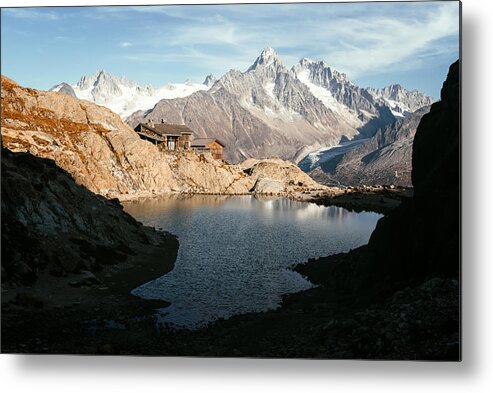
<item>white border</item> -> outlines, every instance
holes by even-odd
[[[492,213],[491,204],[493,177],[491,162],[493,143],[493,127],[487,127],[493,121],[492,76],[493,70],[491,44],[492,32],[491,11],[493,2],[481,0],[463,0],[463,326],[463,363],[330,361],[169,358],[0,355],[0,381],[3,391],[68,392],[82,392],[105,391],[109,392],[186,391],[201,393],[212,392],[304,392],[333,390],[337,392],[409,392],[424,391],[471,392],[492,391],[493,383],[491,372],[493,321],[492,293],[493,259],[490,258]],[[104,1],[92,0],[79,1],[61,0],[26,1],[22,0],[1,0],[1,6],[145,4],[161,4],[174,2],[159,0]],[[208,2],[180,0],[175,2],[192,4]],[[215,0],[214,3],[230,3],[227,1]]]

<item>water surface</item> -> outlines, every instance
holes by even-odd
[[[375,213],[354,213],[338,207],[326,207],[279,198],[258,199],[252,196],[192,196],[174,195],[156,199],[125,203],[125,210],[146,225],[162,228],[178,236],[180,244],[177,260],[174,269],[169,273],[135,289],[132,293],[143,298],[162,299],[171,302],[171,306],[159,310],[158,321],[178,327],[195,328],[220,318],[227,318],[235,314],[273,309],[280,305],[281,295],[311,288],[312,284],[289,267],[308,259],[346,251],[366,243],[378,220],[381,216]]]

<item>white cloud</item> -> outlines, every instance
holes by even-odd
[[[147,52],[143,52],[136,54],[126,55],[124,59],[136,62],[144,62],[170,64],[186,64],[191,65],[200,64],[204,69],[204,76],[212,72],[221,67],[225,73],[228,69],[236,69],[245,70],[251,65],[252,61],[259,54],[254,51],[250,51],[246,55],[242,53],[234,55],[228,54],[213,54],[201,51],[194,48],[186,47],[179,50],[162,52],[163,53]]]
[[[4,8],[1,12],[7,16],[23,19],[28,19],[36,21],[41,20],[46,20],[53,21],[61,19],[60,15],[54,12],[52,12],[47,9],[39,8],[35,9],[31,8]]]
[[[241,65],[250,64],[264,47],[270,46],[278,50],[286,65],[290,66],[300,58],[306,56],[325,61],[330,65],[354,78],[395,69],[403,70],[420,67],[426,60],[445,52],[458,52],[458,7],[456,2],[437,2],[437,3],[377,5],[373,4],[331,7],[327,4],[323,6],[309,5],[305,8],[295,5],[235,7],[140,7],[133,10],[150,15],[154,12],[173,18],[166,23],[147,26],[146,33],[147,37],[140,40],[142,46],[153,47],[157,54],[156,58],[163,60],[171,57],[159,55],[165,51],[170,51],[185,61],[196,55],[196,60],[206,64],[214,58],[224,63],[224,68],[230,67],[242,70]],[[448,37],[457,37],[457,45],[445,44],[440,41]],[[148,50],[146,56],[152,55]]]
[[[326,53],[326,58],[333,66],[346,72],[353,78],[364,74],[379,73],[391,68],[398,66],[400,70],[418,65],[418,60],[443,51],[444,47],[437,43],[441,39],[453,36],[457,36],[457,45],[445,46],[451,51],[458,51],[458,32],[459,24],[457,8],[444,5],[434,12],[430,12],[423,18],[411,20],[402,20],[386,18],[353,19],[339,20],[332,27],[331,33],[337,36],[341,40],[342,44],[340,48]]]
[[[67,24],[67,31],[62,34],[70,36],[71,25],[75,23],[94,24],[99,28],[101,21],[111,20],[115,48],[132,48],[131,55],[124,56],[126,60],[164,64],[171,63],[171,67],[179,67],[180,62],[189,65],[193,71],[223,73],[232,68],[244,71],[254,61],[264,47],[273,47],[278,51],[285,65],[289,67],[304,56],[323,61],[354,79],[394,71],[420,69],[424,65],[458,53],[458,2],[417,2],[383,3],[332,4],[285,4],[204,6],[120,7],[76,8],[60,12],[56,9],[40,8],[14,8],[1,10],[6,16],[34,20],[60,21],[57,25]],[[87,40],[99,39],[86,35]],[[115,56],[123,56],[120,51]]]
[[[248,32],[240,31],[234,24],[225,22],[226,23],[201,26],[187,26],[177,28],[177,34],[168,42],[172,45],[214,45],[222,45],[220,44],[236,45],[245,44],[253,40],[253,35],[246,33]]]

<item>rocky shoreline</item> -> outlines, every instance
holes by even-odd
[[[34,283],[5,283],[5,271],[2,289],[2,353],[56,353],[152,355],[296,357],[339,358],[390,358],[403,355],[390,348],[409,318],[404,316],[401,322],[390,322],[364,334],[363,338],[357,338],[352,333],[355,328],[362,328],[372,318],[393,319],[397,305],[390,299],[385,303],[371,291],[356,298],[353,291],[339,288],[320,279],[328,274],[324,269],[342,259],[350,258],[352,254],[341,254],[309,261],[293,268],[319,286],[304,292],[284,296],[282,305],[279,309],[262,313],[235,316],[225,321],[218,321],[203,329],[195,331],[157,328],[154,315],[156,309],[167,306],[166,302],[142,299],[131,295],[131,289],[169,272],[173,267],[179,243],[172,235],[135,224],[143,231],[154,239],[152,248],[147,242],[130,245],[132,250],[125,261],[96,269],[86,266],[53,274],[53,269],[40,271]],[[408,197],[410,190],[391,187],[359,187],[335,193],[295,193],[280,195],[299,201],[344,207],[358,211],[367,210],[388,214]],[[44,169],[38,167],[36,172],[62,172],[52,162],[28,155],[3,151],[4,192],[9,188],[10,168],[21,168],[28,159],[28,166],[45,165]],[[446,307],[453,308],[450,302],[457,283],[444,280],[433,283],[433,288],[444,296]],[[417,349],[422,343],[416,341],[414,351],[408,348],[405,357],[410,359],[442,357],[443,353],[422,354]],[[427,301],[426,294],[419,287],[407,290],[405,299],[416,298],[418,303]],[[80,250],[80,243],[58,237],[56,241],[64,241]],[[447,337],[446,345],[454,347],[454,337]],[[123,213],[117,201],[107,201],[113,206]],[[429,328],[427,320],[422,315],[422,326]],[[9,208],[2,208],[2,215],[9,214]],[[310,332],[308,337],[298,333],[305,330]],[[437,304],[429,304],[427,308],[434,308]],[[65,183],[56,178],[56,183]],[[389,199],[382,204],[382,198]]]
[[[66,353],[115,355],[188,356],[293,358],[454,360],[458,358],[460,337],[456,329],[459,314],[458,303],[459,288],[457,280],[437,277],[414,283],[383,300],[370,291],[355,292],[320,285],[307,291],[284,296],[282,308],[268,312],[235,316],[227,320],[215,322],[208,327],[196,331],[157,328],[153,314],[155,309],[165,307],[165,303],[135,298],[129,294],[131,287],[118,285],[109,290],[101,290],[99,284],[80,289],[75,297],[68,293],[68,304],[62,306],[45,303],[39,304],[40,298],[35,296],[19,296],[2,308],[2,353]],[[317,267],[311,274],[307,270],[309,265],[303,264],[295,268],[316,283],[320,277]],[[122,273],[119,277],[128,278],[141,269],[134,268]],[[156,269],[155,275],[164,274],[165,270]],[[321,261],[311,262],[319,268]]]
[[[348,210],[357,212],[366,211],[370,211],[385,214],[389,213],[400,205],[404,201],[412,197],[413,193],[413,189],[409,187],[397,187],[392,185],[390,186],[363,186],[343,188],[336,189],[336,192],[326,193],[322,193],[308,199],[308,201],[325,206],[336,206],[345,208]]]
[[[163,241],[150,249],[149,245],[133,246],[134,256],[126,262],[104,267],[99,271],[78,270],[63,273],[61,277],[48,272],[41,272],[35,282],[26,286],[22,284],[4,285],[2,296],[2,353],[54,353],[154,355],[300,357],[344,357],[338,351],[324,354],[300,350],[301,343],[292,338],[295,329],[306,328],[330,317],[350,317],[350,310],[360,309],[361,304],[352,304],[351,293],[342,291],[335,295],[320,288],[286,296],[280,309],[263,313],[236,316],[226,321],[218,321],[206,328],[196,331],[156,328],[154,314],[156,309],[167,306],[166,302],[142,299],[131,295],[131,289],[169,272],[173,267],[179,243],[171,236],[142,227]],[[259,329],[265,330],[271,346],[250,347]],[[312,262],[300,265],[295,269],[316,284],[319,273],[310,274],[305,267],[320,262]],[[329,305],[320,299],[328,296],[336,299]],[[293,342],[289,345],[280,345],[279,340]],[[276,330],[280,322],[285,327],[280,331]],[[243,344],[235,343],[241,338]],[[361,209],[368,207],[362,204]]]
[[[53,353],[79,353],[80,339],[92,340],[83,334],[84,320],[96,324],[104,320],[118,320],[120,315],[149,317],[157,306],[164,307],[165,302],[143,301],[129,294],[135,287],[166,273],[173,268],[178,248],[177,238],[166,232],[145,227],[124,212],[119,202],[101,197],[76,184],[70,176],[51,161],[2,149],[2,352]]]
[[[170,331],[156,329],[154,314],[155,309],[165,307],[167,302],[142,299],[131,295],[131,290],[172,270],[178,248],[178,241],[174,236],[145,227],[130,218],[128,232],[144,233],[148,240],[127,238],[128,248],[121,256],[107,255],[104,246],[99,251],[86,249],[93,240],[87,232],[98,231],[93,227],[78,228],[78,236],[36,232],[36,226],[24,236],[30,244],[43,243],[43,249],[31,246],[27,249],[37,258],[31,259],[21,243],[14,245],[9,241],[16,242],[23,236],[12,229],[19,225],[18,220],[27,206],[22,201],[33,203],[48,203],[47,207],[40,209],[39,223],[45,223],[48,215],[41,216],[42,212],[70,208],[70,198],[78,198],[77,211],[86,205],[94,205],[93,198],[103,204],[96,209],[96,214],[104,216],[106,209],[115,210],[109,215],[125,214],[116,200],[108,201],[74,184],[72,179],[52,162],[25,154],[2,150],[2,188],[3,260],[19,261],[11,268],[7,265],[2,265],[2,353],[45,353],[191,355],[235,356],[241,352],[229,352],[230,348],[218,338],[226,328],[234,332],[241,326],[260,323],[269,313],[247,316],[237,316],[228,321],[219,322],[203,331]],[[55,259],[44,266],[36,266],[36,260],[50,260],[54,255],[72,259],[70,264],[60,264]],[[48,198],[48,193],[64,194],[68,190],[72,194],[67,203]],[[283,195],[309,204],[313,194]],[[213,348],[203,348],[203,334],[219,344]],[[39,173],[50,173],[51,181],[46,184],[36,178]],[[293,311],[291,305],[273,313],[290,315]],[[115,258],[111,264],[96,263],[99,258]],[[19,179],[16,172],[23,168],[24,181]],[[18,195],[19,186],[24,190],[25,200]],[[11,203],[9,194],[13,189],[16,201]],[[65,245],[65,250],[57,249],[60,242]],[[113,238],[109,246],[114,247],[117,239]],[[75,210],[67,214],[77,218]],[[93,223],[94,216],[86,221]],[[19,271],[19,263],[25,267]]]

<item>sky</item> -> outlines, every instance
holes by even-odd
[[[186,80],[201,83],[208,74],[212,73],[219,77],[231,69],[246,71],[265,47],[273,47],[288,69],[303,57],[323,61],[338,71],[346,73],[353,82],[361,86],[381,87],[397,82],[409,89],[417,89],[437,99],[449,65],[459,57],[459,4],[456,0],[431,2],[258,4],[151,6],[63,7],[1,8],[1,73],[25,86],[46,90],[61,82],[76,83],[82,75],[89,75],[103,69],[117,76],[123,75],[141,84],[148,83],[157,87],[170,82],[182,82]]]

